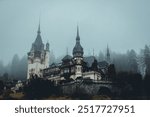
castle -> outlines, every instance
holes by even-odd
[[[80,38],[78,25],[77,28],[76,42],[72,52],[73,57],[67,53],[67,54],[62,60],[62,62],[58,63],[51,63],[53,64],[49,65],[49,55],[50,54],[49,47],[49,43],[46,43],[46,47],[44,50],[44,46],[40,33],[41,33],[40,28],[40,24],[39,26],[36,39],[34,43],[33,43],[30,51],[28,54],[28,72],[27,79],[33,78],[35,76],[42,78],[45,78],[50,80],[55,81],[56,84],[60,83],[63,81],[68,81],[82,79],[97,80],[99,81],[104,79],[107,78],[107,69],[110,63],[110,55],[108,47],[107,48],[107,61],[104,61],[98,62],[94,56],[92,56],[84,57],[84,50],[80,43]]]
[[[49,66],[49,43],[46,43],[46,47],[44,50],[44,45],[42,41],[42,39],[40,33],[41,33],[40,28],[40,23],[38,28],[37,35],[35,42],[32,45],[30,52],[28,52],[28,66],[27,75],[27,79],[31,78],[33,76],[37,75],[38,77],[42,77],[42,76],[43,72],[42,74],[43,69],[48,68]]]

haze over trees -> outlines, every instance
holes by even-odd
[[[110,53],[111,63],[114,64],[116,73],[123,72],[140,73],[143,77],[147,75],[150,75],[150,47],[147,45],[146,44],[144,49],[141,49],[140,53],[136,53],[132,48],[132,50],[128,50],[126,53],[122,54],[123,53],[118,53],[111,51]],[[2,60],[0,60],[0,75],[1,79],[6,79],[4,80],[11,79],[17,79],[24,80],[26,79],[27,69],[27,56],[23,56],[21,59],[16,53],[13,57],[12,61],[11,61],[6,65],[3,64]],[[54,51],[51,51],[50,58],[50,64],[54,63],[55,62],[61,62],[62,56],[56,58],[53,52]],[[97,62],[106,60],[106,52],[104,52],[100,51],[98,55],[97,57],[96,55]]]
[[[2,61],[0,63],[0,76],[2,80],[11,80],[15,79],[20,80],[24,80],[26,79],[27,69],[27,56],[24,56],[21,58],[20,59],[16,53],[13,57],[12,61],[5,66],[4,65]]]

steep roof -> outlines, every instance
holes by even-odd
[[[99,69],[100,68],[107,68],[109,64],[105,61],[100,61],[102,62],[98,62]]]
[[[77,25],[77,30],[76,43],[74,48],[73,49],[73,55],[74,57],[79,56],[81,56],[82,57],[84,53],[83,50],[82,46],[81,46],[80,42],[79,29]]]
[[[36,39],[32,45],[32,46],[31,50],[34,51],[43,51],[44,49],[44,45],[42,41],[42,39],[40,34],[41,34],[40,28],[40,24],[39,23],[38,32],[37,30],[37,35]]]
[[[61,60],[64,61],[68,61],[72,59],[72,56],[68,55],[67,55]]]
[[[95,57],[93,56],[87,56],[89,57],[84,57],[84,62],[86,62],[88,67],[91,67],[95,59]]]

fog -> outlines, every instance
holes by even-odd
[[[95,54],[97,54],[101,51],[105,51],[108,43],[111,50],[116,52],[125,53],[129,49],[133,49],[138,52],[146,44],[150,44],[150,1],[148,0],[0,0],[0,59],[6,64],[13,59],[14,54],[17,54],[21,57],[25,55],[30,51],[31,45],[34,41],[36,37],[39,21],[40,18],[41,30],[42,41],[46,44],[47,40],[50,44],[50,49],[52,50],[56,57],[61,56],[66,53],[66,48],[68,48],[70,54],[72,54],[72,50],[75,44],[76,31],[77,23],[79,26],[81,42],[84,49],[85,55],[92,54],[93,49],[95,50]]]

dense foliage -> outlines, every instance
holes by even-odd
[[[59,93],[58,87],[56,87],[54,86],[54,82],[53,82],[49,80],[45,80],[40,78],[35,78],[37,79],[32,79],[28,81],[24,87],[24,91],[23,91],[25,95],[25,99],[39,99],[47,97],[53,95],[58,95]]]

